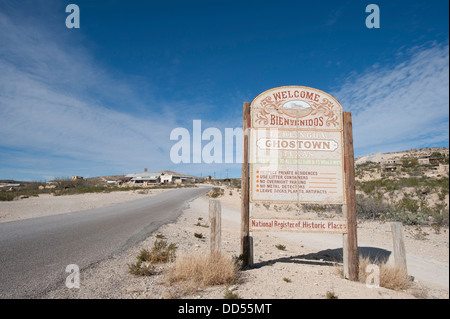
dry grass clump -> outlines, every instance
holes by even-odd
[[[380,287],[382,287],[393,290],[404,290],[408,289],[411,285],[411,281],[406,271],[397,267],[381,262],[374,261],[369,258],[359,258],[359,278],[361,282],[366,282],[366,278],[370,273],[366,272],[367,266],[371,264],[376,264],[379,268],[379,283]]]
[[[167,278],[170,283],[179,283],[181,282],[187,284],[188,290],[194,290],[198,288],[203,287],[226,284],[233,284],[239,279],[239,272],[238,265],[230,258],[222,254],[218,254],[212,255],[208,253],[202,253],[204,254],[192,255],[183,255],[177,256],[174,263],[168,269],[166,274]]]
[[[359,280],[361,283],[365,283],[369,275],[373,274],[373,270],[366,270],[369,265],[373,264],[379,267],[379,286],[389,289],[398,291],[405,290],[411,288],[411,277],[403,270],[390,264],[386,264],[386,262],[381,262],[377,260],[372,260],[369,258],[359,257]],[[344,277],[344,271],[342,265],[336,268],[337,273],[342,277]],[[373,284],[371,281],[369,284]]]

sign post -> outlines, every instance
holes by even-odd
[[[251,103],[244,103],[243,129],[244,141],[242,175],[242,208],[241,251],[245,266],[251,266],[252,256],[251,231],[281,231],[331,233],[344,234],[344,268],[355,269],[354,254],[357,258],[356,235],[356,211],[354,181],[353,151],[350,113],[343,112],[342,107],[334,97],[320,90],[302,86],[286,86],[268,90],[257,96]],[[320,220],[275,217],[273,218],[250,216],[250,204],[259,202],[309,204],[336,204],[343,205],[344,216],[342,219]],[[347,278],[356,279],[353,270],[348,270],[353,274]],[[351,252],[345,250],[351,247]]]
[[[359,277],[359,264],[357,242],[357,231],[356,208],[356,192],[355,187],[354,164],[353,139],[352,134],[352,126],[351,113],[344,111],[344,160],[346,188],[346,203],[343,207],[344,216],[347,221],[348,229],[347,233],[343,235],[343,253],[344,277],[353,281],[358,281]]]
[[[250,103],[244,101],[243,108],[243,155],[241,179],[241,247],[242,267],[247,268],[253,266],[252,242],[249,229],[250,204],[249,199],[249,155],[250,115]]]

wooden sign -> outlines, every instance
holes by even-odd
[[[241,254],[244,267],[253,267],[253,241],[252,232],[267,231],[311,232],[338,233],[343,234],[343,253],[344,277],[354,281],[358,281],[358,257],[353,143],[351,113],[343,111],[339,102],[330,95],[320,90],[302,86],[284,86],[266,91],[256,97],[252,103],[244,102],[243,109],[243,148],[241,210]],[[276,216],[268,216],[262,217],[250,216],[250,202],[342,204],[343,219],[322,220],[298,219]]]
[[[257,202],[343,204],[345,200],[344,175],[342,107],[331,95],[316,89],[299,86],[286,86],[269,90],[256,97],[251,104],[250,179],[250,202]]]
[[[250,217],[250,231],[287,232],[295,232],[318,233],[333,233],[342,234],[347,233],[347,224],[346,220],[342,219],[335,220],[307,219],[276,218],[266,218]]]

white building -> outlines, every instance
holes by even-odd
[[[195,183],[195,179],[191,177],[187,176],[183,176],[168,174],[161,172],[146,172],[141,173],[128,174],[123,178],[121,180],[121,185],[130,187],[139,186],[146,187],[157,184],[168,184],[173,183],[177,184],[186,183]]]
[[[127,182],[128,186],[141,186],[146,187],[151,185],[152,184],[156,184],[160,183],[160,173],[146,172],[142,173],[128,174],[124,177],[129,179],[128,184]]]
[[[173,179],[173,175],[166,174],[162,173],[160,176],[160,181],[162,184],[167,183],[172,183]]]

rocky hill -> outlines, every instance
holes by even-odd
[[[399,220],[406,224],[419,224],[448,225],[449,215],[449,148],[426,148],[424,149],[416,149],[403,152],[370,155],[355,160],[355,172],[359,218],[365,218]]]

